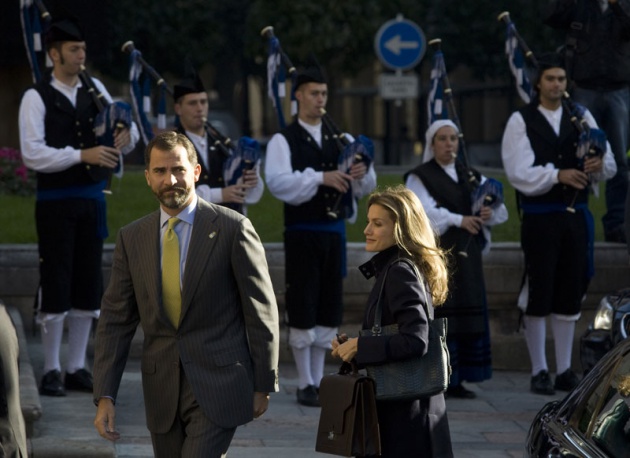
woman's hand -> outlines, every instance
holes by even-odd
[[[337,343],[336,347],[333,342],[333,347],[332,356],[340,358],[346,362],[350,362],[355,356],[358,350],[358,338],[352,338],[341,344]]]
[[[345,334],[337,334],[336,338],[332,340],[331,345],[333,350],[334,350],[340,345],[348,340],[348,336],[344,333]]]

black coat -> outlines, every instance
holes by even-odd
[[[366,279],[376,275],[376,281],[368,300],[364,317],[363,329],[371,329],[374,318],[374,311],[382,283],[385,282],[382,300],[382,326],[398,323],[399,334],[392,336],[359,336],[356,361],[361,366],[405,359],[426,353],[428,338],[428,320],[424,306],[433,307],[430,292],[424,293],[420,281],[409,264],[405,262],[395,262],[401,255],[397,247],[392,247],[376,255],[360,268]],[[412,456],[416,458],[431,457],[447,458],[453,456],[444,396],[440,394],[432,397],[409,401],[377,401],[378,414],[382,445],[382,457],[395,457]],[[392,264],[386,276],[382,276],[390,264]]]

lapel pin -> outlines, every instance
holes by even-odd
[[[213,239],[216,235],[217,234],[216,231],[214,231],[210,233],[209,236],[210,239]]]

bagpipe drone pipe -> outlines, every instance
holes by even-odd
[[[44,29],[50,25],[52,17],[41,0],[21,0],[21,13],[20,17],[27,56],[32,73],[33,83],[41,81],[43,75],[40,66],[46,59],[42,43],[43,39]],[[47,65],[52,67],[52,62],[46,60]]]
[[[298,73],[291,60],[282,48],[279,39],[275,36],[273,26],[267,26],[261,30],[261,36],[267,39],[269,43],[269,53],[267,65],[268,89],[268,94],[272,101],[277,113],[280,129],[284,128],[286,125],[280,99],[286,95],[285,83],[288,75],[291,79],[291,115],[297,114],[297,103],[294,96]],[[321,110],[322,122],[326,128],[331,133],[339,152],[338,161],[338,170],[349,174],[353,164],[364,163],[368,170],[374,159],[374,146],[372,140],[361,134],[352,141],[346,133],[339,129],[323,107]],[[358,183],[353,181],[345,193],[338,192],[333,205],[327,210],[327,217],[331,220],[349,219],[352,221],[356,216],[356,200],[354,196],[358,190]]]
[[[534,54],[517,30],[515,25],[511,19],[509,12],[505,11],[498,15],[497,20],[506,23],[506,39],[505,50],[511,71],[515,79],[518,94],[525,103],[529,103],[537,97],[536,91],[530,81],[529,74],[539,71],[539,64]],[[604,131],[590,126],[584,116],[586,108],[572,100],[569,94],[565,92],[562,101],[563,109],[569,113],[571,121],[579,135],[576,150],[576,156],[578,160],[578,168],[583,169],[584,160],[588,157],[602,157],[606,150],[607,137]],[[574,205],[580,191],[576,189],[572,200],[565,210],[575,213]],[[591,189],[595,192],[596,181],[589,175],[589,182]]]
[[[429,41],[429,45],[434,49],[433,62],[433,67],[431,71],[431,88],[429,94],[427,104],[429,126],[435,121],[441,119],[450,119],[457,126],[458,130],[459,150],[456,158],[463,165],[466,175],[468,186],[471,192],[479,186],[479,182],[470,165],[462,128],[456,109],[448,76],[446,69],[444,57],[441,47],[441,38],[436,38]]]
[[[235,146],[233,141],[210,123],[206,118],[203,123],[209,142],[225,159],[222,174],[226,186],[239,184],[239,179],[243,177],[244,171],[250,170],[259,165],[261,158],[261,151],[259,142],[249,137],[244,136],[239,139]],[[159,73],[150,65],[146,61],[139,50],[135,48],[133,41],[127,41],[122,46],[122,51],[130,54],[130,78],[134,113],[140,121],[142,136],[146,144],[153,136],[153,130],[146,116],[150,109],[146,100],[148,98],[147,83],[151,81],[155,82],[161,92],[173,96],[173,90]],[[242,204],[229,203],[224,205],[242,213]],[[149,77],[144,79],[143,90],[140,86],[140,81],[143,71]],[[164,114],[164,104],[162,97],[160,111]]]

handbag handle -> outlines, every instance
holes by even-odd
[[[401,261],[406,263],[411,266],[415,273],[421,283],[425,298],[423,307],[430,323],[433,319],[433,315],[432,310],[429,310],[426,289],[415,264],[410,259],[400,257],[388,265],[384,274],[379,293],[376,306],[375,308],[374,323],[372,327],[372,334],[376,336],[380,335],[382,329],[381,325],[382,315],[382,305],[381,301],[384,289],[385,281],[390,268],[394,264]]]
[[[342,362],[338,372],[339,375],[358,375],[358,368],[355,360],[353,359],[349,362]]]

